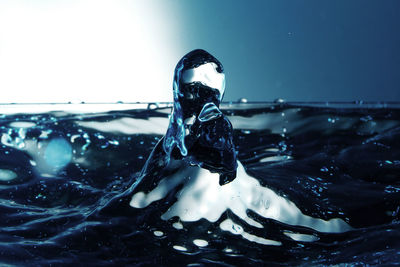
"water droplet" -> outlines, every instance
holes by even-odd
[[[246,103],[249,101],[245,98],[239,98],[237,102],[240,103]]]
[[[147,107],[148,110],[154,110],[158,108],[159,108],[159,104],[157,103],[149,103]]]
[[[327,167],[323,166],[320,170],[322,172],[328,172],[329,171]]]
[[[111,140],[107,142],[111,143],[110,144],[118,146],[119,144],[120,143],[116,140]]]
[[[287,145],[284,141],[280,141],[278,145],[279,145],[281,151],[286,151],[287,149]]]
[[[285,103],[286,101],[285,100],[281,98],[278,98],[273,101],[275,103],[282,104],[280,103]]]

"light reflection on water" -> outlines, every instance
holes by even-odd
[[[385,263],[397,263],[398,248],[394,239],[400,237],[396,222],[399,218],[397,174],[400,168],[398,147],[399,119],[398,109],[361,109],[357,106],[350,109],[313,108],[301,106],[260,104],[237,108],[227,105],[222,110],[233,122],[239,158],[244,167],[237,182],[230,185],[231,194],[222,191],[229,191],[229,184],[223,187],[218,186],[218,180],[207,173],[189,181],[182,176],[177,178],[175,191],[178,200],[165,206],[162,201],[155,201],[131,216],[126,208],[116,212],[115,216],[86,219],[109,199],[125,190],[143,166],[148,155],[160,137],[165,134],[170,109],[119,110],[115,112],[65,113],[50,112],[39,114],[10,114],[1,117],[0,181],[1,185],[0,197],[2,240],[2,251],[13,250],[20,259],[33,259],[32,254],[55,259],[62,251],[71,257],[83,257],[78,251],[85,251],[97,256],[88,256],[94,263],[99,255],[89,250],[92,244],[101,243],[103,256],[110,259],[117,255],[112,246],[125,247],[125,256],[118,260],[132,263],[134,258],[153,263],[157,261],[144,252],[146,247],[158,252],[171,249],[161,257],[165,260],[174,255],[186,263],[197,262],[193,257],[182,253],[199,253],[204,258],[212,258],[204,249],[218,253],[220,260],[229,262],[227,254],[246,255],[249,243],[253,245],[252,257],[266,263],[270,261],[273,254],[282,256],[277,262],[303,263],[301,259],[317,254],[326,255],[314,260],[321,264],[365,262],[373,264],[388,258]],[[335,228],[324,228],[322,220],[328,221],[333,218],[339,218],[356,229],[344,234],[333,234]],[[285,201],[295,213],[286,215],[282,213],[265,214],[281,201]],[[295,222],[296,215],[306,219],[319,218],[315,224]],[[152,218],[142,227],[135,222],[142,216]],[[242,196],[234,202],[220,200],[234,196],[239,192]],[[204,194],[189,200],[200,187]],[[26,255],[21,251],[30,249],[33,243],[37,248]],[[383,253],[379,259],[373,256],[376,252]],[[133,237],[136,232],[141,233],[141,238]],[[1,255],[1,260],[6,263],[7,256]],[[162,248],[153,247],[158,241]],[[56,253],[48,251],[48,244]],[[375,244],[376,250],[367,244]],[[270,246],[279,249],[271,251]],[[32,260],[40,264],[44,261]]]

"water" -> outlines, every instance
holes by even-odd
[[[270,265],[323,265],[350,264],[391,265],[400,263],[400,230],[399,226],[400,196],[399,174],[400,170],[400,110],[398,104],[372,103],[254,103],[223,104],[220,109],[233,125],[233,142],[239,164],[236,179],[220,187],[218,179],[211,175],[199,175],[209,180],[204,191],[213,190],[209,196],[199,194],[197,202],[189,201],[201,179],[192,182],[177,174],[176,187],[168,186],[163,198],[139,208],[131,207],[134,193],[130,191],[152,150],[167,131],[171,109],[168,105],[137,105],[119,104],[107,106],[114,111],[100,111],[99,105],[72,105],[43,107],[41,111],[30,111],[22,105],[1,105],[0,130],[0,261],[2,265],[54,266],[73,264],[98,266],[131,264],[184,265],[208,264],[229,265],[257,264]],[[289,210],[299,210],[300,225],[291,220],[284,221],[291,216],[268,213],[273,207],[284,207],[285,203],[293,203]],[[227,201],[227,187],[242,194],[243,202]],[[252,184],[248,187],[259,191],[246,191],[246,181]],[[332,227],[334,220],[341,222],[339,228]],[[329,222],[326,228],[317,225],[323,221]],[[68,112],[66,107],[82,110],[77,112]],[[307,218],[317,223],[308,227]],[[217,195],[217,203],[208,203]],[[186,213],[179,207],[189,207]],[[251,202],[243,201],[250,196]]]
[[[177,165],[186,165],[181,167],[185,170],[185,166],[195,165],[212,172],[217,173],[220,185],[231,182],[236,177],[237,161],[233,141],[233,130],[229,119],[218,109],[225,91],[225,77],[222,64],[214,57],[203,49],[196,49],[186,54],[178,63],[175,69],[173,84],[173,91],[174,101],[167,132],[164,138],[160,141],[160,145],[155,148],[154,152],[147,162],[141,176],[145,183],[149,180],[159,181],[169,175],[163,170],[170,169],[178,170]],[[149,192],[152,185],[142,185],[144,191]],[[160,166],[153,169],[154,164]]]

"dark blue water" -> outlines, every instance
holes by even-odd
[[[160,218],[176,201],[172,194],[139,210],[128,205],[133,195],[126,191],[135,181],[152,149],[167,130],[170,108],[122,110],[118,111],[74,113],[66,112],[18,113],[18,106],[13,113],[0,116],[0,265],[18,266],[101,265],[224,265],[328,265],[345,264],[391,265],[400,263],[400,114],[399,106],[382,104],[327,105],[285,104],[243,104],[223,105],[222,110],[232,123],[237,157],[249,175],[256,178],[260,185],[293,202],[305,215],[325,220],[339,218],[351,226],[351,231],[323,232],[311,228],[264,217],[251,210],[246,211],[247,216],[261,224],[262,228],[249,224],[228,207],[215,222],[203,218],[193,221],[181,220],[175,216],[167,220]],[[221,225],[228,220],[233,221],[238,229],[224,229]],[[272,246],[254,237],[277,241]]]

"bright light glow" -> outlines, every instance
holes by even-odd
[[[105,102],[168,101],[172,100],[172,77],[176,62],[180,58],[177,37],[173,35],[177,26],[168,16],[168,5],[161,1],[119,1],[115,0],[77,1],[23,1],[5,0],[0,2],[0,103],[16,102],[23,103],[35,102]]]

